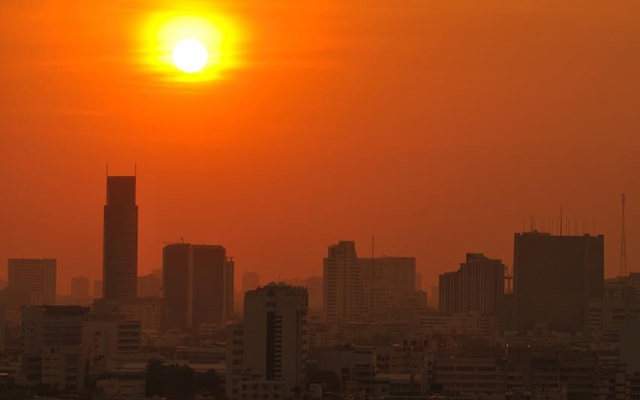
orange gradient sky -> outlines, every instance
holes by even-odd
[[[0,261],[12,257],[57,257],[60,292],[67,293],[71,276],[102,277],[102,209],[105,199],[105,163],[114,174],[131,174],[137,162],[140,215],[140,274],[160,268],[162,243],[179,240],[224,245],[236,259],[237,279],[247,270],[259,271],[263,280],[320,274],[327,246],[341,239],[356,240],[359,254],[370,255],[370,236],[375,233],[377,254],[416,256],[427,286],[435,283],[440,272],[456,269],[468,251],[511,260],[514,234],[532,214],[542,217],[557,216],[562,202],[566,216],[586,218],[588,227],[606,235],[606,275],[617,274],[620,233],[620,193],[627,192],[629,269],[640,271],[640,1],[403,0],[297,1],[292,0],[202,1],[3,1],[0,21]],[[237,61],[214,80],[178,83],[145,63],[140,31],[150,16],[166,10],[207,13],[235,21],[241,32],[234,49]],[[6,261],[0,262],[0,277],[6,278]]]

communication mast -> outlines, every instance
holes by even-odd
[[[625,219],[625,194],[622,194],[622,229],[621,242],[620,265],[620,276],[623,277],[627,276],[627,267],[626,246],[626,242]]]

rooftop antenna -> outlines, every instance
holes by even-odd
[[[564,235],[563,234],[563,207],[561,203],[560,208],[560,236]]]
[[[624,193],[622,195],[622,229],[621,242],[620,265],[620,276],[623,277],[627,276],[627,268],[626,245],[626,240],[625,221],[625,217],[626,197]]]

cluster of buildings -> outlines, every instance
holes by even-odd
[[[192,371],[183,378],[198,376],[208,380],[184,398],[241,400],[322,399],[379,400],[383,399],[528,400],[640,400],[640,274],[604,279],[604,236],[566,236],[534,231],[515,234],[512,272],[502,261],[471,252],[457,270],[442,274],[430,298],[423,289],[414,257],[359,257],[353,241],[341,241],[328,247],[321,277],[260,285],[259,275],[251,272],[242,275],[241,292],[235,292],[235,262],[223,246],[174,243],[164,246],[162,268],[138,277],[138,212],[135,177],[107,177],[107,199],[104,211],[103,279],[93,283],[86,277],[72,278],[70,296],[56,296],[57,260],[10,259],[6,287],[0,290],[0,398],[26,398],[37,396],[113,399],[183,398],[164,392],[156,376],[173,382],[169,371]]]

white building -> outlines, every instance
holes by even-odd
[[[272,283],[266,286],[246,293],[244,307],[243,366],[256,380],[275,381],[283,381],[287,394],[293,389],[302,386],[306,373],[307,347],[307,326],[308,296],[305,288],[288,286],[283,284]]]

